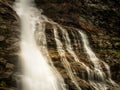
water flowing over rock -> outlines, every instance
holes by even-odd
[[[88,35],[88,37],[90,41],[90,45],[97,56],[98,57],[102,60],[109,64],[112,73],[112,77],[118,84],[120,81],[120,72],[119,74],[120,66],[120,53],[119,55],[120,49],[120,41],[119,37],[120,29],[119,25],[120,19],[119,20],[120,16],[119,12],[120,10],[120,4],[119,0],[106,0],[108,1],[100,0],[70,0],[72,1],[66,0],[60,0],[62,1],[56,0],[35,0],[36,4],[39,9],[43,9],[44,12],[42,13],[44,14],[56,22],[57,22],[65,27],[73,28],[77,28],[81,29],[82,28]]]
[[[46,42],[42,40],[46,40],[44,36],[44,31],[45,29],[43,25],[42,27],[43,19],[44,21],[44,16],[41,15],[41,11],[39,15],[39,13],[36,8],[34,8],[31,6],[29,6],[31,2],[30,0],[26,1],[22,0],[18,1],[20,2],[16,2],[15,9],[19,16],[20,16],[21,22],[21,40],[20,45],[21,49],[20,53],[21,61],[20,61],[23,68],[23,74],[21,76],[22,89],[20,86],[20,89],[27,90],[46,90],[65,90],[63,84],[64,86],[64,83],[62,77],[57,77],[57,72],[48,65],[47,61],[41,53],[45,51],[43,54],[47,55],[46,54],[47,50],[45,47],[46,43]],[[41,27],[36,29],[40,31],[37,33],[40,34],[40,37],[38,37],[39,40],[41,45],[40,50],[41,48],[40,52],[36,44],[35,40],[34,35],[36,28],[37,23],[39,26]],[[42,36],[42,38],[44,39],[40,40]],[[43,49],[45,50],[43,51],[41,50]],[[34,85],[33,83],[34,81]],[[40,70],[37,70],[38,69]]]
[[[119,66],[120,64],[118,60],[120,55],[116,56],[120,51],[113,51],[114,47],[118,49],[119,47],[119,38],[117,34],[119,28],[115,31],[110,28],[110,33],[105,29],[110,27],[100,27],[101,21],[98,20],[98,24],[93,20],[94,15],[91,19],[89,18],[91,14],[89,13],[96,13],[95,10],[106,10],[110,9],[111,5],[105,6],[108,4],[101,6],[101,3],[105,1],[100,0],[98,8],[98,2],[93,0],[84,1],[82,0],[70,0],[72,1],[64,0],[59,1],[57,0],[35,0],[36,4],[37,4],[37,8],[35,7],[34,2],[30,3],[31,0],[21,0],[21,3],[17,0],[13,10],[10,5],[11,3],[13,6],[13,0],[8,1],[6,0],[2,0],[0,3],[1,8],[0,9],[0,15],[1,15],[0,19],[3,24],[0,25],[2,31],[0,35],[0,40],[2,48],[0,52],[1,52],[2,57],[0,57],[0,89],[3,90],[63,90],[118,90],[120,89],[119,85],[112,80],[112,78],[117,82],[119,82],[119,70],[117,71],[115,70],[120,68]],[[96,9],[92,12],[91,9],[84,11],[87,6],[87,8],[92,7]],[[12,15],[7,21],[7,14]],[[110,39],[111,35],[114,36],[112,39],[113,43]],[[110,2],[113,4],[112,0],[107,0]],[[22,25],[20,29],[18,23]],[[19,16],[16,15],[15,10]],[[17,64],[19,60],[20,65]],[[18,60],[18,54],[20,58]],[[97,14],[99,17],[100,13]],[[105,23],[101,25],[106,25]],[[111,32],[115,34],[113,35],[111,33]],[[117,9],[114,11],[117,12]],[[76,7],[80,5],[80,7]],[[85,12],[90,11],[87,13]]]

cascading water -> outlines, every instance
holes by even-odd
[[[21,20],[21,31],[22,29],[21,36],[21,43],[20,45],[21,49],[20,53],[22,66],[23,66],[23,74],[21,78],[22,78],[22,82],[23,90],[62,90],[60,89],[65,90],[64,83],[61,77],[57,77],[56,73],[48,64],[46,58],[44,58],[43,54],[40,52],[38,46],[36,44],[34,36],[37,24],[41,24],[44,19],[41,14],[37,11],[37,9],[30,6],[31,0],[19,0],[21,1],[16,1],[15,5],[15,9]],[[40,29],[42,30],[43,29],[44,31],[44,28]],[[41,37],[44,38],[46,37]]]
[[[73,48],[72,45],[69,34],[69,33],[70,32],[63,28],[58,24],[49,19],[45,16],[40,13],[35,7],[33,4],[32,0],[17,0],[15,4],[15,9],[20,18],[21,22],[21,41],[20,45],[21,49],[20,54],[23,72],[23,75],[21,76],[22,80],[22,90],[66,90],[66,87],[63,78],[59,73],[55,67],[53,63],[52,59],[49,55],[49,51],[47,47],[47,41],[45,32],[46,28],[46,23],[52,24],[51,25],[52,29],[56,46],[56,53],[57,51],[60,57],[60,60],[69,78],[74,85],[76,89],[74,90],[84,90],[80,84],[78,78],[77,80],[78,77],[84,80],[83,81],[83,82],[87,82],[89,84],[95,89],[92,90],[106,90],[109,88],[108,87],[107,83],[110,82],[114,87],[115,83],[111,80],[111,77],[109,67],[106,63],[103,62],[103,64],[107,71],[106,70],[107,76],[104,71],[103,71],[98,58],[97,58],[95,54],[90,47],[89,44],[87,37],[83,32],[77,29],[76,31],[78,37],[80,34],[83,44],[83,48],[84,48],[89,59],[93,64],[95,66],[92,69],[86,64],[81,60],[80,61],[79,57],[74,50],[74,46]],[[66,54],[69,53],[73,58],[72,62],[74,62],[78,64],[78,65],[82,67],[83,72],[80,73],[81,77],[77,75],[73,67],[72,69],[71,63],[67,58]],[[74,39],[76,45],[80,46],[81,44],[78,39],[79,39],[77,36],[77,39]],[[64,41],[63,43],[59,35],[61,31],[61,36]],[[72,32],[73,37],[75,37],[76,36],[74,32]],[[85,89],[85,90],[89,90],[90,89]]]
[[[108,85],[107,87],[106,80],[105,73],[104,73],[100,64],[100,62],[98,58],[97,58],[95,54],[90,47],[89,44],[86,34],[82,31],[79,31],[79,33],[81,36],[84,48],[86,53],[87,53],[88,57],[92,62],[94,66],[94,68],[93,72],[95,72],[98,78],[99,81],[100,79],[100,82],[98,82],[94,81],[94,79],[95,77],[93,75],[89,75],[89,79],[91,79],[92,77],[93,80],[92,81],[90,80],[89,81],[92,86],[97,90],[108,90]],[[115,82],[111,80],[110,70],[108,65],[107,64],[103,62],[104,65],[107,71],[108,76],[107,74],[108,81],[114,86],[115,85],[117,84],[115,83],[113,83]]]
[[[81,31],[79,31],[80,35],[81,35],[84,46],[84,48],[86,52],[89,57],[89,58],[92,62],[94,65],[94,72],[97,73],[97,74],[99,77],[103,82],[104,83],[95,83],[90,81],[90,82],[96,89],[101,90],[107,90],[107,86],[105,86],[104,82],[105,78],[104,77],[104,73],[100,70],[102,69],[99,63],[99,60],[91,49],[89,45],[89,43],[87,39],[87,36]],[[91,76],[89,76],[90,77],[91,79]],[[93,78],[94,77],[92,77],[92,78]]]
[[[63,62],[63,64],[67,71],[71,79],[75,85],[78,89],[78,90],[82,90],[81,89],[79,86],[78,82],[77,82],[75,77],[71,69],[71,67],[67,59],[66,60],[65,52],[63,48],[62,42],[60,40],[58,34],[57,29],[58,28],[54,27],[54,33],[57,46],[58,53],[60,54],[62,62]]]

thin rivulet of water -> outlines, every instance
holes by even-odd
[[[113,86],[117,86],[117,84],[113,81],[111,79],[110,70],[108,65],[104,62],[102,62],[104,66],[106,69],[107,76],[105,73],[105,71],[104,73],[100,64],[99,58],[97,58],[95,54],[90,47],[86,34],[82,31],[78,31],[81,36],[84,48],[86,53],[87,53],[88,57],[92,62],[94,66],[94,68],[93,73],[89,74],[89,78],[88,78],[91,85],[97,90],[108,90],[108,83],[107,85],[108,82],[112,84]],[[94,80],[97,76],[97,81],[94,81]],[[93,74],[94,73],[96,74]]]

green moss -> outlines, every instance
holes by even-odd
[[[0,86],[2,87],[6,87],[6,82],[2,80],[1,82],[0,80]]]
[[[120,57],[120,50],[116,50],[117,56]]]
[[[119,59],[120,57],[120,50],[116,49],[110,49],[109,51],[113,52]]]
[[[104,51],[108,51],[114,54],[115,56],[116,54],[116,57],[120,58],[120,49],[118,49],[110,48],[112,49],[108,48],[100,48],[100,50]]]

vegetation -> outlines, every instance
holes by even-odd
[[[6,85],[7,85],[5,81],[1,80],[3,81],[0,81],[0,87],[6,87]]]
[[[119,58],[120,56],[120,50],[116,50],[116,53]]]

